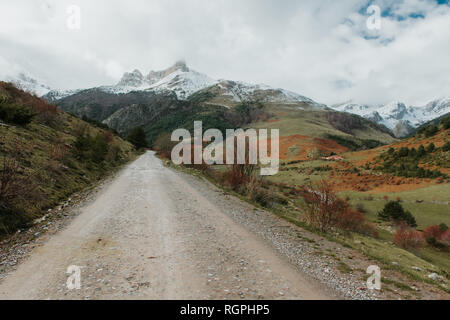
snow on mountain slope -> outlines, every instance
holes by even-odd
[[[35,79],[24,73],[19,73],[18,75],[5,77],[5,81],[14,83],[16,86],[26,92],[34,94],[38,96],[42,96],[46,94],[51,91],[50,87],[39,82]]]
[[[217,81],[201,73],[189,69],[184,62],[177,62],[175,65],[167,69],[159,71],[151,71],[147,76],[143,76],[139,70],[135,70],[130,73],[125,73],[124,75],[118,84],[114,86],[107,86],[99,87],[104,91],[118,94],[131,92],[132,91],[153,91],[157,92],[168,91],[172,91],[176,93],[179,99],[185,99],[192,94],[198,91],[213,85],[217,83]]]
[[[182,70],[178,69],[173,72],[150,86],[149,90],[161,91],[168,90],[174,91],[177,95],[179,99],[185,99],[194,93],[198,91],[211,86],[217,83],[217,81],[203,74],[190,70],[186,72]]]
[[[293,92],[282,89],[276,89],[263,84],[250,84],[238,81],[222,80],[216,80],[211,78],[204,74],[195,71],[188,68],[185,62],[181,61],[171,67],[160,71],[151,71],[146,77],[138,70],[129,73],[125,73],[117,85],[99,87],[104,91],[117,94],[127,93],[133,91],[150,91],[159,92],[170,91],[175,92],[178,98],[182,100],[186,99],[191,95],[201,90],[217,85],[222,96],[230,98],[233,102],[239,102],[252,99],[258,99],[265,102],[293,103],[305,102],[313,106],[325,108],[326,106],[315,102],[308,98]]]
[[[332,108],[338,111],[346,112],[356,114],[377,123],[382,124],[391,129],[395,128],[399,125],[407,125],[413,128],[416,128],[425,123],[446,114],[450,112],[450,98],[447,97],[431,101],[424,106],[406,106],[404,103],[396,101],[380,106],[375,106],[361,105],[350,102],[345,103],[332,106]]]
[[[239,81],[222,80],[221,79],[217,85],[221,96],[228,97],[235,102],[241,102],[247,100],[258,100],[264,102],[291,104],[296,104],[302,102],[308,103],[312,106],[320,108],[326,108],[326,106],[318,103],[306,97],[290,91],[282,89],[278,89],[262,84],[251,84]]]
[[[44,95],[41,96],[48,101],[52,102],[75,94],[83,90],[81,89],[78,89],[74,90],[52,90],[47,93]]]

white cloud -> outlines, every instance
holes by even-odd
[[[322,102],[331,104],[351,99],[363,103],[384,103],[395,98],[410,104],[419,104],[436,97],[450,95],[450,40],[450,6],[438,6],[435,0],[380,0],[372,2],[390,14],[382,19],[382,28],[378,31],[367,30],[364,8],[370,1],[350,0],[346,1],[318,0],[301,1],[251,0],[242,1],[234,0],[135,0],[131,1],[99,0],[9,0],[0,2],[0,10],[3,14],[0,23],[0,56],[16,67],[20,66],[55,87],[74,88],[115,83],[124,71],[138,68],[145,72],[166,67],[181,58],[185,58],[190,66],[213,77],[263,83],[292,90]],[[81,7],[81,30],[68,30],[66,7],[73,4]],[[412,14],[424,15],[423,19],[407,18]],[[374,38],[367,41],[364,36]]]

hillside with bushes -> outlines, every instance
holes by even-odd
[[[449,177],[450,141],[449,118],[444,118],[439,122],[419,130],[414,137],[374,148],[367,146],[368,150],[354,151],[339,144],[322,139],[299,135],[280,137],[280,151],[281,163],[280,172],[274,176],[264,177],[259,176],[259,167],[251,164],[233,165],[191,165],[180,168],[194,174],[199,174],[225,189],[256,205],[267,209],[279,216],[304,228],[318,233],[356,250],[375,260],[386,269],[399,271],[412,281],[432,284],[448,293],[450,258],[450,204],[448,196],[450,189]],[[410,292],[415,290],[412,286],[384,278],[384,285],[403,289]],[[345,116],[341,129],[347,131],[358,130],[359,120],[348,120]],[[252,123],[252,127],[267,124],[281,125],[282,133],[292,129],[279,123],[269,121]],[[170,159],[170,144],[159,151],[161,157]],[[331,118],[332,123],[343,118],[339,115]],[[293,144],[307,147],[302,150],[293,148]],[[328,117],[322,118],[317,116],[315,121],[326,121]],[[275,118],[283,122],[282,115]],[[292,120],[285,117],[284,124]]]
[[[132,159],[135,154],[134,146],[122,139],[104,125],[97,126],[62,111],[57,107],[37,97],[18,89],[10,83],[0,82],[0,235],[9,234],[20,228],[25,228],[51,208],[66,200],[72,194],[92,185],[120,166]]]

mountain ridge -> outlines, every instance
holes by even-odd
[[[384,105],[367,105],[348,102],[331,106],[334,109],[338,111],[352,113],[363,117],[376,123],[384,125],[395,132],[399,132],[398,138],[405,137],[414,132],[415,129],[432,120],[440,117],[450,112],[450,97],[443,97],[429,102],[423,106],[408,106],[404,103],[399,101],[393,101]]]
[[[186,62],[181,60],[170,67],[159,71],[151,71],[146,75],[137,69],[125,73],[116,85],[106,85],[93,88],[70,90],[55,90],[22,73],[10,80],[26,91],[34,93],[49,101],[54,103],[83,92],[89,92],[96,90],[116,95],[121,95],[136,91],[143,92],[165,93],[174,92],[179,100],[186,100],[195,93],[207,92],[216,96],[209,103],[228,108],[235,106],[241,102],[254,100],[267,103],[280,103],[288,105],[296,105],[299,109],[306,106],[319,109],[333,109],[337,111],[350,113],[358,115],[375,123],[383,125],[390,129],[400,139],[413,133],[415,129],[428,122],[450,112],[450,97],[435,99],[422,106],[409,106],[402,102],[395,101],[382,105],[372,105],[360,104],[350,101],[343,103],[327,106],[297,93],[263,84],[253,84],[237,81],[211,78],[205,74],[193,70],[187,66]]]

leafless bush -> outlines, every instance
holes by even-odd
[[[321,181],[317,185],[308,187],[303,190],[303,196],[308,206],[306,213],[306,219],[308,223],[323,232],[327,232],[334,228],[338,228],[342,230],[359,232],[369,234],[375,234],[373,227],[366,220],[363,214],[357,210],[353,210],[347,201],[340,198],[334,193],[330,184],[325,181]]]
[[[27,174],[21,167],[19,160],[21,150],[17,148],[12,152],[11,157],[3,158],[2,168],[0,171],[0,218],[4,218],[3,215],[12,214],[22,214],[23,212],[17,208],[23,208],[31,204],[36,204],[41,199],[41,195],[33,174]]]

